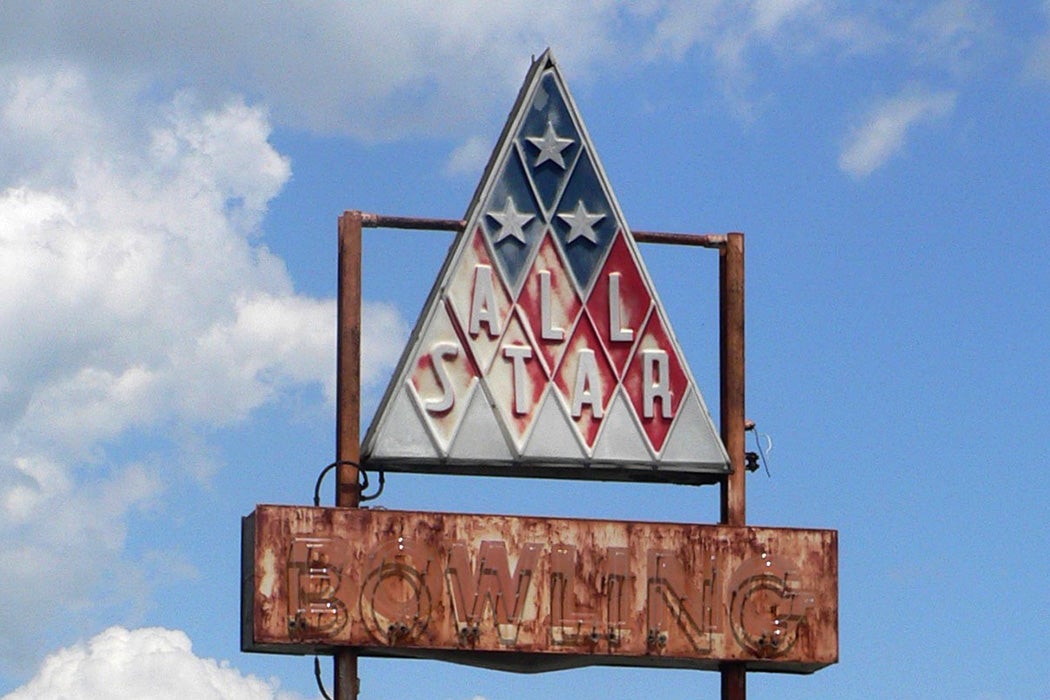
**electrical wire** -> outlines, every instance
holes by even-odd
[[[315,483],[313,503],[315,507],[320,507],[320,491],[324,478],[331,471],[341,465],[353,466],[357,470],[359,481],[359,502],[366,502],[378,498],[382,493],[385,487],[385,473],[383,469],[378,470],[379,477],[378,488],[374,494],[364,494],[370,484],[367,471],[363,469],[359,463],[348,460],[339,460],[328,465],[319,474]]]
[[[771,478],[771,473],[769,469],[765,451],[762,446],[760,436],[756,429],[752,429],[755,435],[755,440],[763,466],[768,478]],[[772,441],[769,435],[765,433],[764,437],[769,441],[769,446],[772,447]]]
[[[324,700],[332,700],[331,696],[326,691],[321,674],[321,670],[319,657],[315,656],[314,661],[314,673],[317,685],[318,688]]]

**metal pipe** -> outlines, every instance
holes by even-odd
[[[678,233],[646,231],[631,231],[636,242],[682,245],[712,248],[723,248],[726,244],[727,238],[726,234],[700,234]]]
[[[721,700],[744,700],[746,697],[746,666],[742,663],[736,662],[722,664],[720,667],[721,679]]]
[[[360,213],[362,225],[371,228],[387,228],[425,230],[436,230],[461,231],[467,224],[463,220],[383,215],[372,213]]]
[[[745,353],[744,294],[744,246],[743,233],[729,233],[726,245],[720,250],[719,263],[720,309],[720,362],[721,366],[720,399],[721,429],[723,441],[730,459],[731,473],[722,481],[721,520],[723,524],[741,527],[745,525]]]
[[[358,507],[360,497],[358,469],[355,465],[360,461],[360,375],[362,214],[357,211],[347,211],[338,219],[337,372],[336,425],[336,458],[337,462],[336,507]],[[352,651],[338,650],[334,658],[334,700],[357,700],[359,687],[357,654]]]
[[[467,225],[465,220],[383,215],[372,213],[360,213],[362,226],[370,228],[391,228],[395,229],[461,231]],[[726,244],[727,238],[726,234],[699,234],[644,231],[631,231],[636,242],[655,243],[720,248]]]
[[[722,524],[738,527],[745,526],[745,397],[744,244],[743,233],[730,233],[724,246],[719,251],[720,323],[720,416],[722,438],[730,459],[731,473],[722,480],[720,494]],[[746,700],[746,666],[738,661],[720,665],[721,683],[721,700]]]

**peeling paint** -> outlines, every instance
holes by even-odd
[[[837,535],[834,531],[411,512],[344,508],[259,506],[255,513],[256,577],[246,577],[244,594],[254,601],[249,639],[242,640],[245,650],[303,654],[350,646],[363,655],[423,657],[518,671],[534,671],[598,664],[712,669],[724,661],[742,661],[752,670],[808,673],[838,661]]]
[[[259,568],[265,573],[260,577],[258,589],[260,594],[263,598],[270,598],[273,594],[276,577],[276,562],[277,558],[273,549],[267,549],[263,553],[259,563]]]

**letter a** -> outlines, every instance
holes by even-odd
[[[601,382],[594,350],[588,349],[579,350],[578,362],[574,389],[572,399],[571,414],[573,418],[578,418],[582,415],[583,405],[587,404],[591,406],[593,417],[600,420],[603,416]]]
[[[498,316],[493,284],[492,269],[489,265],[475,265],[475,275],[471,306],[469,325],[469,333],[473,336],[477,336],[480,332],[481,323],[487,324],[487,332],[490,338],[497,338],[500,333],[500,324]]]

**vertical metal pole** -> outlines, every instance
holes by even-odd
[[[719,268],[720,300],[720,357],[721,371],[720,394],[720,417],[722,437],[730,459],[731,473],[723,479],[721,486],[721,524],[737,527],[745,526],[745,394],[744,245],[743,233],[730,233],[724,246],[720,249]],[[746,700],[746,666],[739,662],[728,662],[721,665],[721,700]]]
[[[358,507],[360,494],[358,469],[355,465],[360,459],[360,375],[362,219],[360,211],[347,211],[339,218],[338,231],[337,363],[336,434],[337,473],[336,502],[337,507]],[[357,653],[339,650],[334,657],[334,700],[357,700],[359,686]]]

